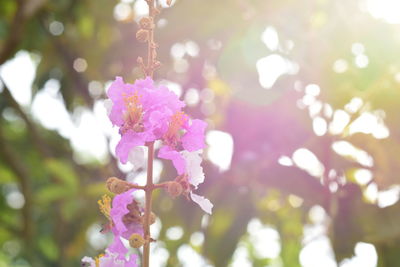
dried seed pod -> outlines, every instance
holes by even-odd
[[[121,179],[119,179],[116,177],[111,177],[109,178],[108,178],[106,182],[106,186],[109,191],[111,191],[112,185],[114,183]]]
[[[149,34],[148,30],[143,29],[139,29],[136,34],[136,39],[141,42],[147,42],[149,38]]]
[[[153,28],[154,28],[154,26],[153,19],[150,17],[143,17],[139,22],[139,24],[142,29],[149,30]]]
[[[134,234],[133,233],[129,239],[129,243],[131,247],[135,248],[139,248],[144,245],[145,241],[143,237],[139,234],[135,233]]]
[[[174,198],[182,194],[183,190],[183,188],[181,184],[177,182],[173,181],[168,184],[167,190],[170,196]]]

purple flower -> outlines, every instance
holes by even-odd
[[[132,189],[120,194],[115,196],[112,203],[112,209],[111,207],[110,215],[114,225],[113,229],[114,236],[120,236],[127,239],[134,233],[143,234],[143,229],[141,224],[135,220],[131,220],[127,219],[125,215],[130,214],[129,206],[134,200],[132,193],[137,189]]]
[[[126,84],[121,77],[117,77],[108,90],[107,94],[112,103],[108,103],[108,108],[110,108],[109,117],[113,124],[119,127],[119,131],[122,137],[116,149],[116,154],[122,163],[127,163],[129,153],[132,148],[161,138],[168,129],[168,123],[170,118],[184,106],[184,103],[178,99],[177,95],[164,86],[156,87],[152,79],[148,77],[143,80],[138,80],[133,84]]]
[[[196,119],[190,122],[188,116],[182,112],[176,112],[170,119],[167,130],[163,136],[164,146],[159,150],[158,157],[171,160],[179,175],[185,173],[185,162],[183,157],[180,152],[185,150],[191,152],[199,150],[205,147],[204,138],[204,133],[207,125],[204,121]]]

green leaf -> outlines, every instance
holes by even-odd
[[[64,186],[62,185],[49,185],[44,187],[36,193],[36,198],[38,202],[43,204],[52,202],[53,201],[65,198],[73,194],[73,192]]]
[[[55,260],[58,258],[59,252],[57,245],[53,239],[49,236],[43,236],[39,238],[38,244],[40,249],[47,258],[51,260]]]
[[[47,160],[46,160],[45,164],[49,172],[59,180],[71,189],[77,189],[78,185],[78,178],[76,174],[70,165],[63,162],[59,160],[51,159]]]

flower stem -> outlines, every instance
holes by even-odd
[[[144,187],[145,195],[145,201],[144,222],[143,226],[144,230],[144,237],[145,241],[143,249],[142,263],[142,267],[149,267],[150,259],[150,244],[151,240],[150,229],[150,216],[152,208],[152,193],[155,188],[153,181],[153,170],[154,148],[154,142],[147,143],[148,150],[147,173],[147,181]],[[148,44],[147,67],[145,71],[144,71],[149,77],[153,78],[154,71],[155,67],[156,55],[156,45],[154,41],[154,25],[150,27],[149,32]],[[154,24],[155,18],[157,12],[154,0],[145,0],[149,8],[149,17],[151,17]]]
[[[150,231],[150,217],[152,206],[152,193],[154,189],[153,180],[153,169],[154,147],[154,142],[152,142],[147,145],[148,147],[147,175],[147,182],[144,190],[145,194],[146,203],[145,201],[144,222],[143,226],[144,228],[144,234],[145,242],[143,251],[142,266],[145,267],[149,267],[150,244],[151,240]]]
[[[154,71],[156,58],[156,44],[154,41],[154,27],[151,27],[149,30],[148,48],[147,63],[147,75],[153,78]],[[153,23],[155,23],[156,11],[154,0],[146,0],[147,3],[149,8],[149,17],[151,17],[153,21]]]

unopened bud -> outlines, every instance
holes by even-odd
[[[145,42],[147,41],[149,37],[149,32],[147,31],[149,30],[139,29],[136,34],[136,39],[141,42]]]
[[[153,28],[154,27],[153,20],[151,17],[143,17],[139,22],[140,27],[143,29],[149,30]]]
[[[129,239],[129,243],[131,247],[135,248],[139,248],[144,245],[145,241],[143,237],[139,234],[135,233],[134,234],[133,233]]]
[[[144,62],[142,57],[138,57],[137,60],[138,65],[139,64],[143,64],[143,62]]]
[[[182,194],[183,190],[183,188],[181,184],[177,182],[173,181],[169,183],[168,186],[167,190],[170,196],[174,198]]]
[[[110,177],[112,178],[108,178],[106,182],[107,189],[111,192],[116,194],[120,194],[125,192],[130,189],[126,182],[115,177]]]
[[[160,61],[156,61],[155,63],[154,61],[153,68],[155,69],[159,68],[161,66],[161,62]]]
[[[170,6],[171,6],[172,2],[172,0],[167,0],[167,5]]]

